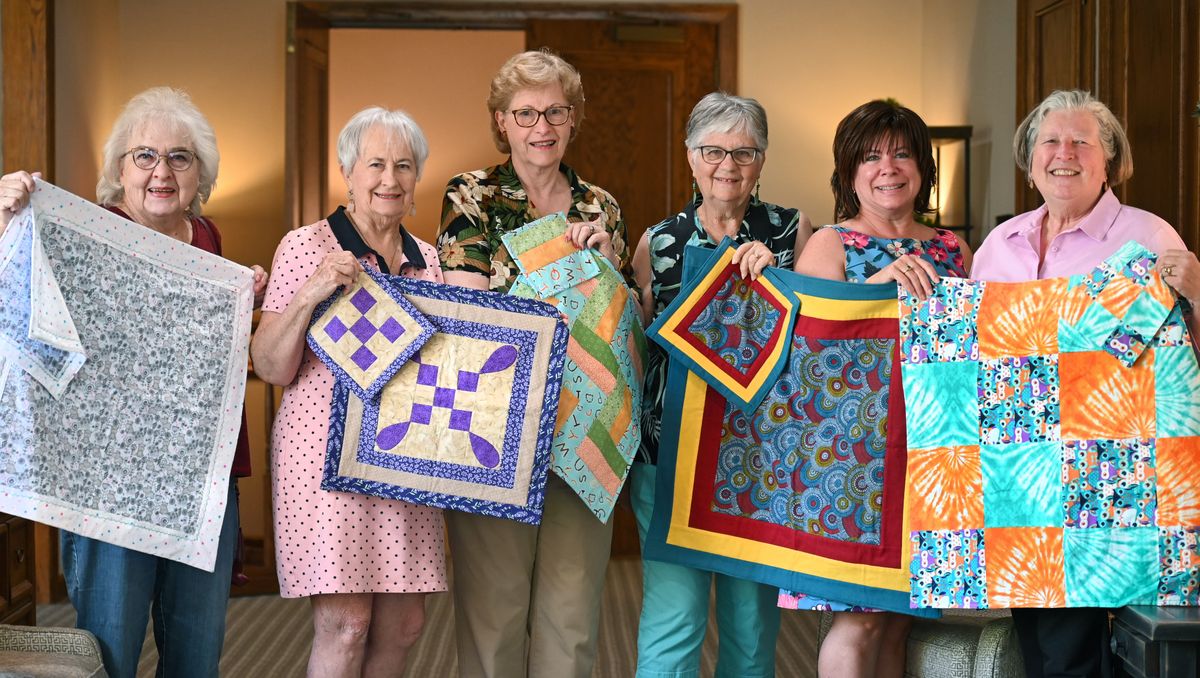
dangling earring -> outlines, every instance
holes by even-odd
[[[415,216],[417,213],[416,208],[415,201],[415,199],[410,207],[410,211],[409,216]]]
[[[1029,188],[1032,189],[1035,187],[1034,182],[1031,175],[1028,175],[1027,179]]]
[[[353,190],[351,187],[348,191],[348,202],[347,206],[346,211],[353,212],[354,210],[354,197]]]
[[[692,203],[699,203],[701,198],[697,182],[693,177],[692,184]]]
[[[754,200],[757,202],[761,202],[759,194],[760,190],[761,183],[757,180],[756,183],[753,194]]]
[[[1105,180],[1102,187],[1102,194],[1108,192],[1109,188],[1109,186],[1107,180]]]

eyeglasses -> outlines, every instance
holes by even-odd
[[[141,146],[130,149],[124,155],[130,155],[135,166],[144,170],[154,170],[163,159],[173,171],[184,171],[190,168],[195,159],[196,155],[193,151],[185,149],[175,149],[162,154],[152,148]]]
[[[517,125],[524,128],[534,127],[540,118],[544,116],[549,125],[560,126],[567,122],[574,107],[569,105],[565,106],[558,105],[550,107],[542,111],[531,108],[517,109],[510,111]]]
[[[717,146],[700,146],[698,149],[703,160],[709,164],[718,165],[722,163],[727,155],[732,156],[734,163],[743,166],[754,164],[761,150],[753,147],[744,147],[733,149],[727,149]]]

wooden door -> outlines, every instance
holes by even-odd
[[[1096,95],[1109,106],[1124,125],[1132,146],[1135,171],[1131,179],[1114,190],[1123,203],[1151,211],[1177,228],[1193,250],[1200,243],[1197,206],[1200,196],[1197,168],[1197,120],[1191,115],[1197,103],[1200,25],[1200,9],[1195,2],[1174,0],[1105,0],[1101,4],[1097,27],[1099,56]]]
[[[574,65],[581,72],[587,103],[580,133],[568,149],[566,160],[583,178],[608,190],[620,204],[628,228],[629,246],[634,247],[646,228],[679,211],[692,196],[691,175],[685,156],[684,136],[687,117],[698,98],[717,89],[735,90],[730,64],[722,63],[717,24],[679,21],[648,25],[619,20],[532,20],[527,27],[527,46],[532,49],[548,47]]]
[[[1095,68],[1094,49],[1096,13],[1096,0],[1020,0],[1018,7],[1018,37],[1017,60],[1018,84],[1016,121],[1021,121],[1035,105],[1056,89],[1076,89],[1095,90]],[[1017,169],[1016,208],[1018,212],[1032,210],[1042,202],[1037,191],[1028,186],[1026,176]]]

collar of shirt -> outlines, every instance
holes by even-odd
[[[591,214],[601,212],[598,198],[590,191],[584,187],[575,171],[564,163],[560,162],[559,170],[567,179],[571,193],[571,205],[568,212],[568,217],[574,216],[581,219],[587,220],[583,213]],[[511,157],[505,163],[496,167],[495,172],[501,195],[510,200],[520,203],[528,209],[529,201],[527,194],[516,173]]]
[[[1121,209],[1121,204],[1111,189],[1107,189],[1090,212],[1073,227],[1061,232],[1058,236],[1078,231],[1089,237],[1094,241],[1101,242],[1113,225]],[[1029,215],[1028,220],[1008,234],[1008,238],[1022,237],[1037,251],[1040,243],[1042,226],[1048,211],[1048,207],[1044,204]]]
[[[391,275],[386,259],[367,245],[347,215],[343,206],[339,206],[327,219],[331,229],[341,247],[360,259],[369,253],[373,256],[379,270],[385,274]],[[401,224],[400,229],[402,241],[402,252],[404,259],[401,264],[401,274],[406,266],[424,269],[427,265],[416,240]]]

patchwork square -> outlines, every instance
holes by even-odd
[[[337,379],[342,380],[360,398],[371,401],[403,365],[434,333],[433,324],[400,294],[390,290],[382,274],[365,266],[353,287],[322,302],[314,312],[307,335],[307,343]]]
[[[908,461],[908,484],[913,497],[909,503],[909,525],[911,530],[957,530],[980,525],[984,522],[983,507],[977,500],[983,491],[980,461],[980,450],[978,446],[910,450]]]
[[[1146,439],[1156,436],[1156,414],[1154,368],[1156,350],[1150,350],[1133,367],[1127,367],[1105,351],[1066,353],[1059,355],[1059,372],[1062,425],[1061,433],[1063,440]]]
[[[1155,448],[1153,440],[1128,440],[1124,441],[1065,441],[1063,445],[1063,500],[1066,527],[1091,528],[1115,528],[1143,527],[1155,524],[1156,505]]]
[[[695,341],[706,347],[733,369],[744,375],[768,349],[784,311],[753,289],[752,281],[729,274],[711,300],[690,323],[686,330]]]
[[[988,608],[987,582],[984,569],[986,548],[983,529],[941,531],[914,531],[911,536],[913,557],[911,602],[913,607],[928,608]]]
[[[1158,534],[1159,538],[1158,551],[1161,569],[1161,574],[1158,589],[1157,605],[1200,605],[1200,545],[1198,541],[1200,529],[1193,527],[1187,528],[1159,528]]]
[[[1156,465],[1156,477],[1157,523],[1161,526],[1200,526],[1200,437],[1193,436],[1180,438],[1158,438],[1155,443]]]
[[[1124,316],[1119,326],[1115,328],[1105,343],[1105,350],[1127,367],[1133,365],[1141,356],[1165,321],[1173,305],[1165,306],[1146,291],[1137,296]]]
[[[1022,527],[1057,527],[1063,524],[1064,509],[1062,499],[1062,460],[1061,443],[1056,441],[980,446],[984,523],[987,528]]]
[[[1098,303],[1090,303],[1090,298],[1085,296],[1086,304],[1082,305],[1076,318],[1060,318],[1058,322],[1058,340],[1060,353],[1106,350],[1106,342],[1117,330],[1122,321]]]
[[[989,361],[1015,357],[1047,356],[1058,353],[1058,325],[1060,301],[1067,291],[1067,281],[1063,279],[1049,279],[1024,283],[986,283],[977,316],[980,360]]]
[[[579,248],[563,237],[568,227],[567,217],[563,212],[557,212],[527,224],[502,236],[505,246],[525,277],[524,281],[538,298],[550,301],[562,292],[600,275],[602,271],[601,264],[591,250]]]
[[[1160,571],[1158,552],[1158,528],[1146,527],[1129,529],[1064,529],[1064,557],[1067,605],[1074,607],[1109,607],[1112,601],[1122,601],[1126,604],[1155,605],[1158,599],[1157,593]]]
[[[1195,394],[1200,392],[1200,369],[1189,341],[1185,344],[1154,348],[1153,375],[1155,410],[1155,433],[1160,438],[1200,436],[1200,411],[1195,406]]]
[[[979,444],[979,403],[977,391],[979,364],[975,362],[940,362],[906,366],[902,373],[905,400],[906,404],[908,445],[912,449],[927,449]]]
[[[1001,358],[981,361],[978,384],[980,441],[989,444],[1021,443],[1059,440],[1060,424],[1058,355]]]
[[[939,285],[925,303],[915,305],[912,297],[901,289],[899,293],[901,333],[905,338],[902,353],[904,363],[972,361],[979,358],[976,315],[986,284],[971,284],[959,279],[947,278],[944,285]]]
[[[1062,607],[1066,605],[1063,536],[1063,530],[1059,528],[1022,529],[1016,528],[988,528],[986,532],[987,549],[986,576],[989,607],[1026,607],[1047,608]]]

